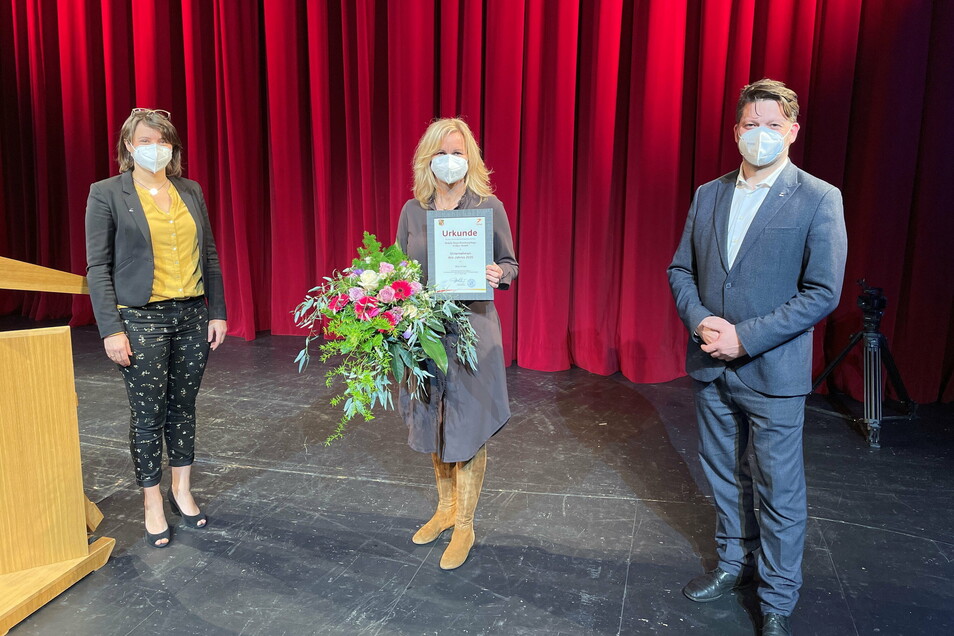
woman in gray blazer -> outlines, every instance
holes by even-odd
[[[196,182],[181,177],[181,141],[167,111],[135,108],[123,125],[117,147],[120,175],[92,184],[86,210],[87,268],[92,305],[107,355],[119,367],[125,382],[131,411],[129,437],[137,484],[143,488],[147,544],[162,549],[172,540],[160,491],[163,437],[173,478],[168,497],[171,508],[189,527],[204,528],[209,520],[200,511],[191,494],[191,467],[194,457],[195,403],[209,351],[224,342],[227,326],[221,273],[202,190]]]

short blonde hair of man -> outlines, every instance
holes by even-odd
[[[744,86],[741,90],[736,110],[736,123],[740,122],[746,105],[758,101],[765,100],[777,102],[786,118],[792,122],[796,122],[799,112],[799,107],[797,94],[780,81],[765,78]]]
[[[462,135],[468,162],[468,171],[464,178],[466,187],[483,200],[492,195],[493,191],[490,181],[490,173],[483,161],[480,149],[469,126],[461,118],[445,118],[435,120],[430,124],[421,138],[415,151],[412,163],[414,178],[413,195],[426,208],[434,197],[437,187],[437,180],[430,167],[431,160],[438,152],[446,137],[456,131]]]
[[[162,138],[168,143],[172,145],[172,159],[166,167],[165,174],[168,176],[177,177],[181,176],[182,170],[181,160],[182,146],[179,134],[169,118],[157,111],[147,110],[133,111],[122,126],[117,145],[117,158],[120,173],[132,170],[135,164],[133,157],[125,145],[126,140],[133,145],[133,136],[139,123],[159,132]]]

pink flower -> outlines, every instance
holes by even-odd
[[[336,313],[340,311],[346,307],[350,299],[347,294],[339,294],[331,299],[329,302],[329,309]]]
[[[388,320],[392,328],[396,326],[400,321],[400,316],[396,315],[392,309],[391,311],[387,311],[380,315]],[[380,329],[378,331],[385,332],[388,330]]]
[[[362,288],[358,287],[351,287],[348,291],[348,295],[350,300],[354,302],[365,296],[366,292]]]
[[[396,297],[396,290],[390,286],[386,286],[380,290],[377,296],[378,300],[385,303],[389,303],[393,302]]]
[[[367,321],[378,315],[381,312],[378,306],[378,302],[374,297],[366,296],[355,302],[355,313],[360,320]]]
[[[421,283],[417,281],[410,282],[411,291],[411,295],[419,293],[423,287]]]
[[[382,262],[379,266],[379,273],[383,275],[394,271],[394,266],[387,262]]]
[[[413,288],[413,284],[403,280],[393,282],[391,286],[394,292],[394,298],[398,300],[402,300],[410,296],[414,293]]]

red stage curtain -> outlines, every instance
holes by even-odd
[[[672,307],[665,274],[694,189],[741,163],[730,134],[740,85],[765,75],[784,80],[800,94],[802,133],[792,152],[794,162],[843,189],[851,243],[846,288],[839,310],[817,330],[817,369],[839,351],[860,324],[855,278],[884,287],[890,302],[883,326],[910,391],[917,401],[954,400],[954,260],[952,219],[943,186],[953,170],[952,133],[944,111],[952,101],[954,2],[874,0],[699,0],[683,3],[660,0],[462,0],[355,0],[234,2],[226,0],[5,0],[0,7],[0,255],[84,273],[83,215],[89,183],[115,173],[115,135],[132,106],[168,108],[184,139],[186,172],[205,189],[222,258],[232,334],[251,340],[259,330],[294,335],[291,312],[305,291],[333,269],[347,264],[365,229],[389,241],[411,184],[410,159],[417,140],[432,117],[461,115],[477,133],[516,239],[522,274],[511,292],[498,294],[507,357],[530,369],[557,370],[577,365],[602,375],[620,371],[635,382],[660,382],[682,375],[686,335]],[[0,294],[0,312],[43,318],[71,316],[74,325],[92,320],[88,302],[49,294]],[[859,395],[860,373],[856,355],[836,375],[840,385]]]

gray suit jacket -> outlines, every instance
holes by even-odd
[[[772,396],[806,395],[811,389],[812,337],[813,326],[836,307],[840,298],[847,252],[847,241],[840,190],[789,163],[778,177],[751,224],[731,269],[727,265],[726,243],[729,213],[738,169],[697,189],[679,246],[667,271],[678,313],[691,334],[705,317],[715,314],[734,324],[747,355],[726,364],[701,351],[698,340],[690,336],[686,365],[689,376],[706,383],[717,378],[729,363],[749,387]]]
[[[149,227],[130,172],[125,173],[91,184],[86,213],[87,276],[94,313],[101,337],[125,331],[116,304],[136,307],[147,304],[151,295],[154,275],[153,255]],[[200,270],[211,319],[226,319],[224,292],[220,268],[203,193],[198,183],[179,177],[169,177],[195,221],[200,255]]]

